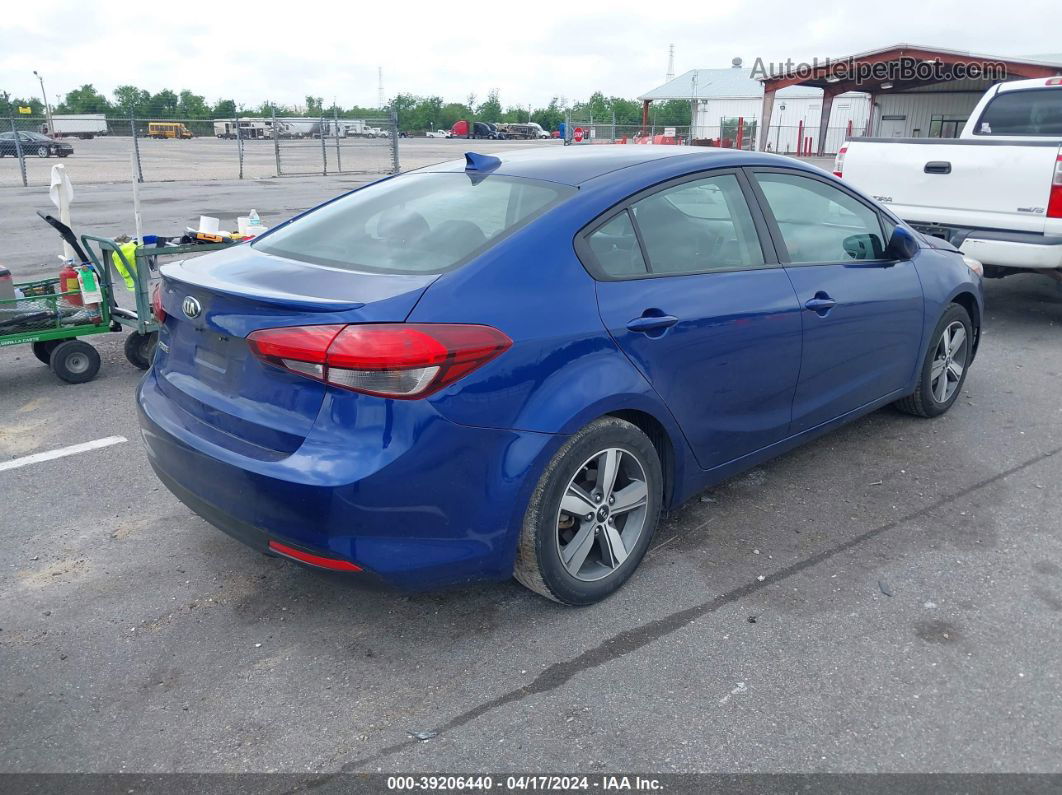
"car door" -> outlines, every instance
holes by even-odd
[[[752,169],[752,178],[780,257],[785,264],[802,309],[803,337],[801,372],[794,400],[792,433],[801,432],[887,396],[899,397],[910,381],[920,354],[924,306],[921,284],[913,263],[886,256],[887,236],[879,209],[828,179],[790,169]]]
[[[670,408],[703,469],[712,468],[776,442],[787,435],[800,361],[801,325],[799,303],[785,270],[779,266],[763,219],[749,210],[750,187],[740,170],[716,170],[671,182],[634,196],[589,227],[576,241],[581,257],[596,278],[600,315],[610,334]]]

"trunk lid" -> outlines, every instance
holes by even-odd
[[[166,320],[161,324],[159,352],[153,366],[161,392],[183,410],[191,427],[214,443],[255,458],[274,459],[294,453],[311,429],[329,386],[266,364],[252,354],[244,338],[257,329],[290,326],[404,321],[436,275],[367,274],[312,265],[265,254],[243,245],[163,267],[160,289]]]

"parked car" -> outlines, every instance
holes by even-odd
[[[53,156],[66,157],[73,153],[73,148],[69,143],[58,141],[36,132],[19,131],[18,135],[22,150],[23,156],[34,156],[45,158]],[[0,133],[0,157],[18,155],[14,131]]]
[[[447,138],[451,137],[450,131],[439,129],[441,130],[432,130],[426,131],[425,136],[431,138]]]
[[[1062,77],[1004,82],[990,88],[973,111],[958,138],[858,138],[848,142],[838,154],[834,172],[882,202],[917,229],[944,238],[985,265],[985,276],[998,277],[1020,272],[1040,272],[1062,281]]]
[[[161,323],[156,360],[138,389],[139,416],[151,463],[163,483],[196,512],[256,550],[360,578],[416,589],[513,576],[538,593],[568,604],[591,604],[621,587],[645,555],[661,515],[701,490],[889,403],[923,418],[943,414],[956,402],[977,348],[982,320],[982,284],[974,263],[943,241],[924,237],[868,197],[822,170],[785,157],[731,150],[649,145],[528,150],[501,157],[474,154],[357,189],[242,245],[164,267],[154,302]]]

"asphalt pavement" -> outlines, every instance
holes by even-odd
[[[120,334],[95,337],[105,361],[97,381],[76,386],[62,384],[23,347],[0,350],[0,462],[111,436],[129,440],[106,448],[0,471],[5,510],[0,515],[0,772],[290,771],[604,771],[843,771],[1062,772],[1062,529],[1059,481],[1062,474],[1062,292],[1046,279],[1023,275],[987,284],[989,311],[983,343],[960,400],[944,418],[921,421],[888,408],[695,498],[665,522],[640,570],[620,593],[593,608],[573,609],[551,603],[510,582],[418,595],[361,591],[344,580],[256,554],[198,519],[157,483],[146,462],[134,417],[133,390],[139,375],[122,357]]]

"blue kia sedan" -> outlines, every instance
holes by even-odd
[[[922,236],[870,199],[822,170],[784,157],[720,149],[630,145],[524,150],[498,157],[477,155],[372,183],[299,216],[250,243],[165,267],[154,301],[161,328],[156,359],[137,391],[140,419],[151,463],[164,484],[207,521],[264,553],[410,590],[512,577],[546,597],[575,606],[596,602],[621,587],[642,561],[662,514],[703,489],[887,404],[922,417],[938,416],[954,405],[976,352],[982,321],[981,267],[942,241]]]

